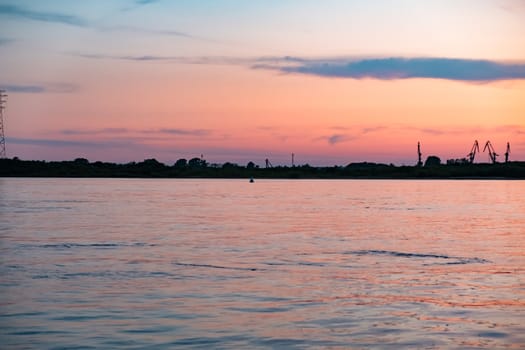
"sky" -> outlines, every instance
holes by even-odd
[[[482,148],[489,139],[502,161],[509,141],[511,160],[525,160],[525,0],[383,0],[363,1],[341,0],[99,0],[81,1],[59,0],[0,0],[0,86],[8,95],[4,118],[7,156],[38,160],[70,160],[81,157],[91,161],[130,162],[153,158],[170,165],[178,159],[203,156],[211,164],[254,162],[262,167],[268,158],[273,165],[290,165],[293,152],[296,164],[331,166],[365,161],[401,165],[417,164],[417,145],[420,141],[424,159],[432,154],[445,160],[466,157],[476,139]],[[489,162],[488,153],[479,153],[475,162]]]

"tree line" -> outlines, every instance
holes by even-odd
[[[222,164],[211,164],[202,158],[180,159],[170,166],[153,159],[146,159],[141,162],[133,162],[122,164],[97,161],[91,162],[84,158],[80,158],[70,161],[21,160],[15,157],[11,159],[0,159],[0,177],[92,177],[153,178],[271,178],[305,179],[384,178],[400,179],[423,178],[510,178],[525,179],[525,162],[515,162],[492,164],[464,164],[444,165],[439,162],[435,162],[421,166],[399,166],[368,162],[352,163],[345,166],[317,167],[308,165],[290,166],[260,167],[249,161],[245,166],[229,162]]]

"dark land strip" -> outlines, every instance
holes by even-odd
[[[426,166],[399,166],[368,162],[352,163],[345,166],[317,167],[308,165],[264,167],[259,167],[250,161],[246,166],[228,162],[220,165],[216,164],[209,164],[204,160],[196,158],[189,161],[181,160],[172,165],[166,165],[154,159],[147,159],[141,162],[134,162],[123,164],[96,161],[92,163],[82,157],[71,161],[43,161],[12,159],[0,159],[0,177],[59,177],[114,178],[244,178],[267,179],[525,179],[525,162],[458,164],[445,165],[441,164]]]

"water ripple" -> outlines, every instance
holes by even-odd
[[[232,270],[249,271],[256,271],[261,270],[263,269],[257,268],[248,268],[238,267],[226,266],[207,264],[186,263],[177,262],[173,262],[174,265],[188,267],[199,267],[203,268],[222,269]]]
[[[445,265],[468,264],[475,263],[490,263],[490,261],[488,260],[476,257],[464,257],[452,256],[436,254],[414,253],[399,252],[395,251],[379,250],[360,250],[356,251],[350,251],[345,254],[360,255],[381,255],[397,257],[406,258],[426,258],[442,260],[448,260],[447,262],[430,264],[423,264],[426,265],[438,265],[436,264]]]
[[[57,243],[37,245],[21,245],[22,248],[54,248],[61,249],[84,248],[107,248],[130,247],[153,247],[157,245],[143,242],[126,243],[120,242],[94,243],[73,243],[65,242],[63,243]]]

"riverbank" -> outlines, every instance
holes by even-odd
[[[423,167],[411,166],[399,166],[365,162],[361,163],[352,163],[346,166],[318,167],[304,165],[292,167],[282,166],[263,168],[258,167],[251,163],[246,166],[229,163],[218,165],[209,165],[205,161],[181,164],[178,162],[172,166],[161,163],[153,159],[123,164],[100,162],[91,162],[81,158],[71,161],[49,162],[45,161],[23,160],[15,159],[0,159],[0,177],[85,177],[108,178],[253,178],[306,179],[350,179],[354,178],[385,179],[416,179],[420,178],[437,179],[525,179],[525,162],[516,162],[489,164],[436,165]]]

